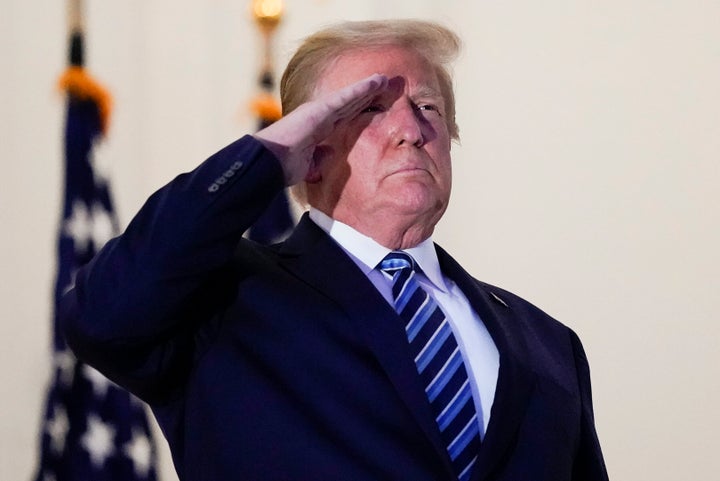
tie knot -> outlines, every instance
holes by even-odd
[[[415,268],[415,263],[413,257],[406,253],[401,251],[392,251],[384,257],[379,266],[382,271],[392,276],[399,271],[407,269],[414,270]]]

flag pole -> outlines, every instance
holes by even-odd
[[[67,4],[67,14],[68,38],[70,47],[69,58],[69,66],[84,67],[84,29],[83,0],[68,0]]]
[[[261,121],[261,128],[281,118],[281,108],[273,95],[275,86],[273,70],[273,59],[272,52],[273,36],[281,20],[283,12],[283,5],[282,0],[253,0],[252,11],[255,22],[261,33],[263,45],[261,73],[259,79],[261,91],[253,103],[253,109]]]
[[[266,127],[282,117],[281,107],[274,94],[275,87],[272,48],[274,34],[283,16],[283,0],[253,0],[252,5],[253,18],[261,33],[262,39],[262,63],[259,79],[259,92],[252,104],[252,109],[259,120],[259,129]],[[274,243],[283,240],[294,226],[287,194],[284,189],[275,197],[266,210],[255,222],[248,233],[248,238],[264,244]]]
[[[83,0],[69,0],[67,4],[68,32],[70,36],[77,32],[82,32],[84,28],[83,7]]]
[[[100,132],[101,136],[107,133],[112,106],[112,98],[109,92],[85,71],[84,25],[85,25],[83,0],[67,0],[67,17],[69,48],[68,67],[58,80],[58,88],[74,99],[93,101],[96,105],[100,116]]]

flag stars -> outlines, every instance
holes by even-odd
[[[65,386],[70,386],[73,380],[76,363],[76,359],[69,349],[65,349],[55,353],[54,358],[55,364],[58,371],[58,380]]]
[[[76,254],[84,254],[89,249],[91,241],[96,249],[114,236],[115,228],[111,215],[103,205],[97,202],[93,203],[90,211],[84,202],[76,199],[73,203],[71,216],[66,219],[64,224],[63,233],[73,239]]]
[[[98,416],[92,414],[88,416],[87,429],[80,442],[89,454],[92,463],[97,469],[102,469],[106,460],[113,455],[115,450],[114,445],[115,429],[101,420]]]
[[[53,452],[59,455],[63,452],[65,445],[66,437],[69,430],[69,422],[68,417],[64,408],[57,405],[53,409],[53,417],[47,421],[46,431],[50,438],[50,445]]]
[[[97,249],[112,238],[115,232],[114,224],[109,212],[99,203],[94,203],[92,207],[92,238]]]
[[[84,377],[91,383],[94,394],[100,399],[104,399],[107,394],[108,389],[113,383],[97,370],[87,365],[82,365]]]
[[[145,478],[147,477],[152,465],[152,446],[147,436],[139,430],[133,429],[133,433],[131,441],[124,446],[124,452],[133,462],[135,472],[138,477]]]
[[[75,252],[81,254],[86,252],[89,246],[90,241],[92,238],[92,219],[84,202],[77,200],[73,202],[71,216],[65,220],[63,230],[64,234],[72,238],[74,242]]]

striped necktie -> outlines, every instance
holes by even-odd
[[[393,251],[381,261],[379,269],[392,277],[392,291],[395,310],[405,323],[405,329],[415,362],[455,471],[460,481],[468,480],[480,446],[479,425],[467,373],[460,350],[447,319],[437,303],[420,285],[416,276],[416,266],[412,256],[400,251]]]

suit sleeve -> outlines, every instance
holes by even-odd
[[[284,186],[283,174],[278,160],[253,138],[246,136],[213,155],[193,171],[179,176],[150,197],[123,234],[107,243],[90,263],[77,273],[75,287],[63,297],[59,312],[60,326],[70,346],[80,358],[98,369],[111,379],[149,402],[160,402],[179,389],[199,350],[203,335],[210,333],[218,313],[231,298],[234,273],[229,268],[234,251],[243,233]]]
[[[608,481],[608,476],[595,426],[592,399],[589,364],[580,340],[575,333],[571,331],[571,336],[581,398],[581,436],[573,468],[573,481]]]

